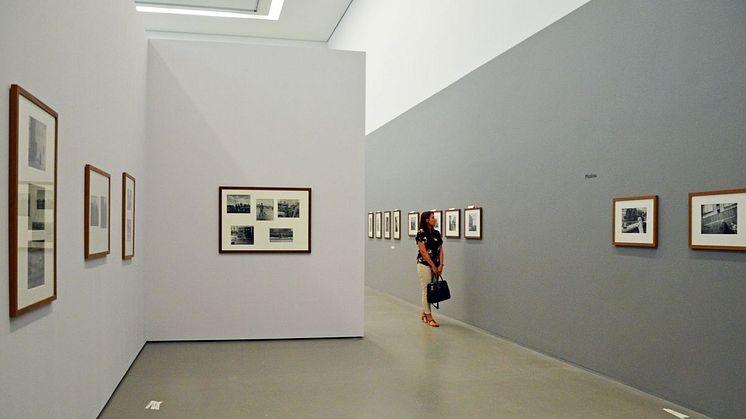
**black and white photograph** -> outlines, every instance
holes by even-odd
[[[256,199],[256,220],[261,221],[270,221],[274,220],[274,209],[275,199]]]
[[[382,216],[382,212],[378,211],[376,212],[375,213],[375,237],[380,240],[383,236],[382,231],[382,223],[383,225]]]
[[[431,210],[435,218],[435,224],[433,227],[434,229],[439,231],[439,232],[443,233],[443,228],[442,230],[443,222],[442,224],[443,216],[443,211],[434,209],[432,210]]]
[[[311,188],[284,187],[219,186],[219,253],[311,253]],[[247,204],[251,206],[250,212],[235,211],[235,209],[242,210]],[[231,202],[233,212],[229,209],[228,202]]]
[[[746,251],[746,233],[738,225],[739,218],[744,218],[742,212],[746,207],[746,188],[725,190],[689,193],[689,247],[693,249],[716,250]]]
[[[231,225],[231,245],[254,245],[254,227],[245,225]]]
[[[416,235],[419,228],[418,226],[419,220],[419,212],[409,212],[408,215],[408,235],[411,237],[417,236]]]
[[[90,227],[99,227],[100,223],[99,219],[100,217],[100,196],[90,196]]]
[[[293,242],[293,228],[270,228],[269,232],[270,242],[277,243],[286,243]]]
[[[648,195],[646,196],[639,196],[615,198],[612,199],[612,226],[613,236],[612,245],[617,246],[642,247],[657,247],[657,221],[658,195]]]
[[[251,213],[251,195],[247,194],[231,194],[227,196],[227,213],[231,214],[235,213],[240,214],[247,214]]]
[[[372,212],[369,212],[368,215],[368,238],[372,238],[374,237],[373,224],[373,220],[374,216]]]
[[[85,217],[86,221],[84,235],[84,255],[85,259],[104,257],[110,253],[111,243],[110,212],[110,195],[111,189],[110,174],[87,163],[85,167]]]
[[[277,218],[300,218],[300,201],[295,199],[279,199],[277,205],[278,205]]]
[[[394,210],[392,214],[392,232],[394,240],[401,240],[401,210]]]
[[[103,196],[101,197],[100,198],[100,208],[101,212],[100,223],[100,228],[108,228],[108,213],[109,215],[107,197]]]
[[[132,226],[132,220],[127,218],[126,223],[125,234],[125,238],[126,242],[131,242],[132,240],[132,235],[133,231]]]
[[[460,238],[460,217],[461,213],[460,209],[453,209],[453,208],[445,211],[446,220],[445,225],[445,237],[450,238]]]
[[[45,242],[42,240],[33,240],[28,242],[28,290],[44,285],[45,281]]]
[[[28,165],[36,169],[44,171],[46,170],[46,154],[47,128],[45,124],[30,116],[29,119],[29,136],[28,159]]]
[[[469,239],[482,240],[482,207],[470,207],[465,209],[464,210],[464,238]]]
[[[391,239],[391,211],[385,211],[384,214],[383,223],[383,227],[384,239]]]
[[[126,189],[126,210],[131,210],[133,209],[132,204],[133,206],[134,195],[134,191],[131,189]]]
[[[57,135],[58,115],[54,110],[19,85],[10,85],[9,107],[9,141],[7,151],[10,170],[10,185],[7,196],[9,239],[9,314],[11,318],[16,317],[56,300],[57,224],[57,212],[56,203],[58,191],[57,175],[58,139]],[[89,210],[87,200],[83,205],[83,213]],[[88,228],[89,220],[84,218],[84,228]]]

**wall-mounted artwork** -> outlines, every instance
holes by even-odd
[[[374,215],[371,211],[368,214],[368,237],[373,239],[374,235],[374,230],[373,223]]]
[[[652,195],[650,196],[642,196],[618,198],[613,198],[613,212],[612,216],[613,234],[613,245],[618,246],[651,247],[657,247],[658,211],[658,195]]]
[[[482,239],[482,207],[471,207],[464,209],[464,239]]]
[[[445,225],[445,237],[450,238],[460,238],[460,223],[461,225],[460,217],[461,213],[460,209],[450,209],[445,211],[445,216],[446,220]]]
[[[85,259],[91,259],[104,257],[110,253],[110,239],[111,235],[110,220],[111,188],[110,181],[110,174],[92,165],[88,164],[85,167],[85,210],[84,255]]]
[[[9,216],[10,275],[9,280],[9,317],[15,317],[56,300],[56,282],[57,180],[58,113],[18,85],[12,85],[10,92],[10,128],[9,161],[10,165]]]
[[[419,228],[418,226],[419,222],[419,212],[409,212],[408,215],[408,235],[411,237],[417,236],[416,235]]]
[[[383,217],[383,226],[384,238],[387,239],[391,239],[391,211],[385,211]]]
[[[380,211],[376,211],[378,212],[375,212],[375,236],[378,240],[382,238],[382,214]]]
[[[739,230],[738,225],[739,220],[743,221],[746,216],[746,189],[733,189],[716,191],[689,193],[689,247],[693,249],[727,250],[746,251],[746,233],[743,228]]]
[[[436,222],[434,227],[434,229],[440,231],[438,232],[442,232],[442,226],[443,212],[440,210],[436,210],[434,209],[430,211],[433,213]]]
[[[311,188],[242,187],[238,186],[220,186],[219,191],[219,253],[230,253],[252,252],[259,253],[311,253]]]
[[[135,178],[124,171],[122,174],[122,259],[126,260],[134,258],[135,248]]]
[[[392,214],[392,232],[394,240],[401,240],[401,210],[394,210]]]

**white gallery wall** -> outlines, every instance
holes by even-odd
[[[442,0],[354,0],[328,43],[330,49],[366,51],[366,135],[465,75],[529,37],[589,1],[587,0],[470,0],[457,2]]]
[[[0,193],[2,200],[0,207],[0,275],[3,279],[0,291],[0,418],[92,418],[98,414],[144,343],[143,254],[137,246],[135,258],[127,262],[121,260],[121,173],[126,170],[137,178],[138,195],[148,188],[144,162],[147,43],[140,21],[130,0],[93,0],[23,1],[1,0],[0,5]],[[59,113],[57,222],[57,301],[10,320],[8,316],[8,245],[9,89],[12,82],[20,85]],[[111,254],[104,259],[84,261],[84,167],[88,162],[111,174]],[[140,218],[137,218],[137,245],[148,239]],[[147,217],[139,206],[138,217]]]
[[[148,130],[147,161],[150,182],[145,207],[149,239],[142,250],[151,256],[147,267],[146,310],[148,340],[203,340],[363,336],[364,232],[364,54],[323,49],[172,40],[151,40],[149,49],[148,72]],[[218,254],[218,190],[219,186],[312,187],[312,254]]]

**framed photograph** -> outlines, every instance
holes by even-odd
[[[311,188],[257,187],[219,186],[219,253],[253,252],[258,253],[311,253]]]
[[[126,260],[134,258],[135,238],[135,178],[124,171],[122,174],[122,259]]]
[[[9,316],[15,317],[56,300],[57,222],[57,160],[58,138],[58,113],[18,85],[12,85],[10,90],[9,181],[9,255]]]
[[[618,246],[649,247],[657,247],[657,230],[658,198],[657,194],[649,196],[642,196],[618,198],[613,198],[613,214],[612,218],[613,232],[613,245]]]
[[[401,240],[401,210],[394,210],[392,214],[392,227],[393,239],[397,240]]]
[[[383,224],[384,238],[387,239],[391,239],[391,211],[385,211],[383,217]]]
[[[461,209],[450,209],[445,211],[446,220],[445,227],[445,237],[450,238],[460,238],[460,228],[461,220],[460,222]]]
[[[373,225],[374,221],[374,214],[371,212],[369,212],[368,215],[368,237],[373,239],[374,235]]]
[[[434,228],[433,226],[434,229],[440,231],[438,232],[442,232],[442,226],[443,212],[440,210],[436,210],[434,209],[430,211],[433,213],[436,221]]]
[[[416,236],[418,230],[419,222],[419,212],[409,212],[408,215],[408,234],[411,238],[412,237]]]
[[[110,239],[111,235],[110,222],[110,174],[88,163],[85,167],[85,200],[84,255],[85,259],[91,259],[104,257],[110,253]]]
[[[746,188],[705,192],[689,193],[689,247],[695,249],[746,251],[746,232],[742,229],[738,230],[738,222],[746,217]]]
[[[382,214],[380,211],[376,211],[378,212],[375,212],[375,236],[378,240],[382,238]]]
[[[464,239],[473,239],[482,240],[482,207],[472,207],[464,209]]]

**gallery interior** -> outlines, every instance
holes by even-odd
[[[659,0],[464,1],[390,0],[253,0],[257,13],[270,13],[280,4],[279,20],[161,15],[139,11],[140,0],[3,0],[0,18],[0,75],[6,96],[0,100],[2,167],[12,168],[15,161],[11,85],[18,85],[57,112],[54,260],[54,299],[15,314],[19,246],[13,237],[18,220],[32,216],[13,206],[20,177],[2,169],[0,236],[1,268],[10,285],[0,286],[0,305],[9,315],[0,324],[0,418],[185,417],[683,417],[742,418],[746,415],[746,232],[737,230],[746,180],[746,2]],[[408,229],[409,213],[458,210],[458,236],[444,237],[445,271],[452,298],[433,311],[440,328],[419,322],[420,288],[415,267],[417,246]],[[296,252],[272,252],[302,238],[296,230],[282,227],[267,233],[269,252],[229,252],[230,247],[251,248],[263,232],[243,227],[231,244],[222,188],[300,188],[296,195],[276,195],[284,201],[265,216],[307,219],[307,245]],[[90,258],[87,164],[111,174],[108,252]],[[132,253],[123,248],[123,173],[137,181]],[[400,229],[381,239],[369,230],[369,214],[397,212]],[[174,0],[190,11],[209,5],[234,10],[242,0]],[[615,198],[655,197],[655,210],[637,204],[617,212]],[[732,191],[724,201],[702,200],[701,211],[691,208],[695,192]],[[619,243],[615,234],[644,233],[653,235],[654,244]],[[480,208],[480,237],[467,238],[469,208]],[[692,224],[727,211],[728,223],[692,229]],[[229,198],[235,212],[254,210],[251,199]],[[731,245],[696,246],[695,240],[725,237]],[[203,23],[213,26],[204,32],[181,25]],[[246,20],[257,32],[237,33]],[[153,30],[157,18],[174,26]]]

